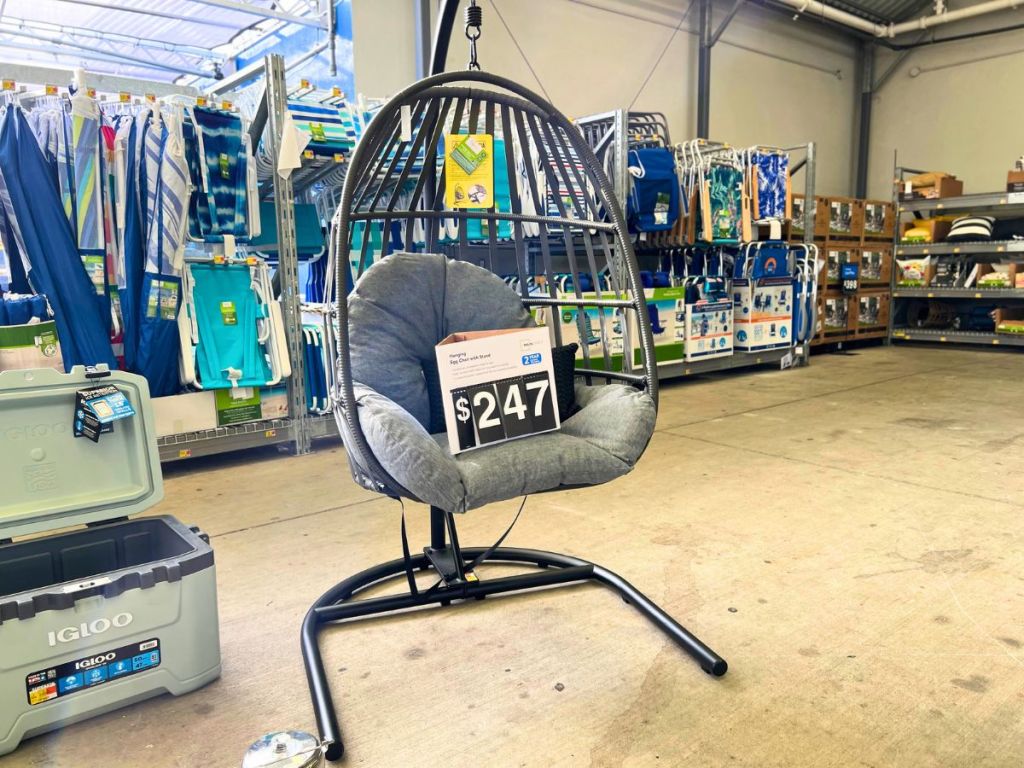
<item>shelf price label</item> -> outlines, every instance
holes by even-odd
[[[55,85],[47,84],[44,89],[45,95],[50,96],[54,96],[58,95],[58,87]]]
[[[457,423],[457,432],[460,451],[555,429],[557,424],[551,383],[547,372],[527,375],[478,384],[468,387],[450,390],[450,395]]]
[[[11,91],[15,90],[16,84],[14,80],[6,79],[2,79],[2,91]]]

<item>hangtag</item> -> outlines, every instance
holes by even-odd
[[[233,103],[227,100],[221,101],[221,109],[224,111],[233,111]]]
[[[913,189],[913,185],[911,181],[905,181],[904,184],[904,193],[908,195],[912,194]]]
[[[303,151],[303,158],[306,159],[313,159],[315,156],[313,151],[308,149]]]
[[[769,222],[769,240],[782,240],[782,223],[779,219],[774,219]]]
[[[221,178],[229,181],[231,177],[230,171],[229,158],[226,153],[220,153],[218,160],[219,169]]]
[[[402,105],[400,109],[401,129],[401,141],[406,142],[412,141],[412,131],[411,108],[409,105]]]
[[[119,99],[120,103],[131,103],[131,94],[127,92],[119,92]]]
[[[86,93],[89,98],[95,99],[97,95],[96,89],[92,87],[86,88]]]
[[[234,235],[225,234],[223,237],[224,245],[224,254],[227,260],[231,260],[235,258],[236,254],[236,240]]]
[[[196,105],[199,107],[205,107],[207,104],[207,98],[200,96],[196,100]]]
[[[345,162],[345,158],[343,154],[341,153],[336,153],[334,156],[334,162],[339,164]]]
[[[312,141],[320,143],[326,142],[327,140],[323,124],[318,122],[310,122],[309,124],[311,137]]]
[[[340,88],[336,86],[332,88],[332,96],[335,98],[339,98],[342,96],[342,92]]]
[[[302,79],[301,81],[300,79],[300,88],[305,89],[309,89],[312,87],[310,81],[306,79]]]
[[[232,301],[222,301],[220,304],[220,311],[222,318],[223,325],[228,326],[233,326],[237,325],[237,312],[235,303]]]
[[[55,85],[45,85],[45,94],[48,96],[53,96],[58,95],[58,87]]]

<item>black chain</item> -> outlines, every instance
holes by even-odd
[[[482,33],[482,19],[483,15],[482,8],[478,6],[476,0],[471,0],[471,4],[465,8],[465,35],[470,43],[470,59],[468,65],[468,70],[480,70],[480,65],[477,56],[477,42]]]

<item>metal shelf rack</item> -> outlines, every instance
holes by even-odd
[[[1024,335],[1002,334],[947,330],[899,327],[895,327],[892,332],[892,338],[904,341],[914,341],[995,346],[1024,347]]]
[[[628,198],[630,187],[628,168],[628,152],[631,147],[672,146],[664,114],[651,112],[632,112],[623,108],[579,118],[574,121],[592,148],[611,179],[616,196],[620,203]],[[750,353],[736,352],[730,356],[699,361],[659,365],[657,370],[660,381],[721,371],[752,367],[771,363],[780,364],[787,355],[791,355],[793,365],[807,365],[810,357],[810,341],[804,344],[784,349]],[[803,153],[803,157],[791,165],[791,175],[804,171],[804,192],[808,199],[813,199],[815,191],[816,147],[814,141],[809,143],[780,149],[790,153]],[[805,242],[813,243],[813,212],[809,207],[805,214]],[[709,142],[709,146],[728,146]]]
[[[995,217],[1024,216],[1024,193],[993,192],[932,199],[899,200],[899,192],[905,174],[919,172],[914,169],[896,167],[894,177],[895,181],[894,202],[897,223],[893,247],[895,256],[906,258],[918,256],[945,257],[973,257],[976,262],[992,262],[1016,254],[1024,261],[1024,240],[989,241],[985,242],[904,244],[900,242],[900,218],[903,213],[915,216],[961,214],[989,215]],[[908,327],[906,324],[907,301],[936,299],[954,302],[956,307],[968,306],[973,302],[985,302],[982,306],[1005,302],[1018,306],[1024,301],[1024,289],[1005,288],[905,287],[899,285],[899,270],[894,266],[891,285],[892,299],[888,335],[890,341],[965,344],[989,346],[1024,347],[1024,336],[946,329]]]

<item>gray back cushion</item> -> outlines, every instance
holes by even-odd
[[[424,362],[435,360],[435,345],[451,333],[533,326],[533,320],[516,293],[494,274],[482,268],[436,254],[397,253],[386,257],[365,272],[348,298],[350,359],[354,381],[370,387],[405,409],[428,430],[430,426],[430,411],[423,369]]]

